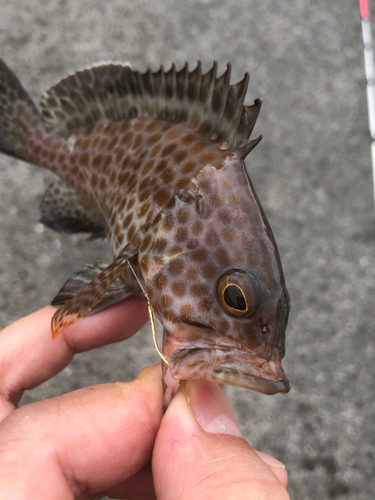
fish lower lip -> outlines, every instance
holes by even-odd
[[[290,389],[290,384],[282,369],[280,362],[276,363],[271,360],[265,360],[246,352],[231,348],[216,348],[210,349],[200,348],[194,349],[182,349],[175,351],[170,358],[170,368],[172,377],[178,380],[206,379],[213,382],[247,388],[264,394],[271,395],[278,393],[287,393]]]
[[[184,324],[194,327],[202,329],[202,328],[205,329],[213,330],[213,328],[208,325],[192,320],[188,319],[183,319],[180,321]]]
[[[214,382],[237,386],[250,389],[267,395],[272,395],[280,393],[284,394],[290,391],[291,386],[287,376],[279,380],[272,380],[262,379],[252,375],[235,373],[228,370],[223,370],[218,373],[211,373],[209,380]]]

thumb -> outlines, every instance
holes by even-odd
[[[289,500],[286,490],[287,474],[284,466],[274,458],[254,450],[243,438],[233,411],[223,392],[218,385],[205,381],[182,382],[180,389],[170,404],[162,421],[156,440],[153,455],[153,474],[157,498],[161,500],[187,499],[204,500],[223,498],[227,500],[241,499],[264,500],[272,498],[274,500]]]

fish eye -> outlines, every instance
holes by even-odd
[[[245,297],[243,292],[239,286],[235,284],[228,284],[223,291],[223,300],[228,308],[234,309],[239,312],[243,312],[246,313],[248,308]]]
[[[238,317],[248,317],[254,314],[261,304],[262,298],[262,287],[257,278],[247,271],[238,269],[232,269],[224,274],[218,281],[218,296],[221,303],[228,313]]]

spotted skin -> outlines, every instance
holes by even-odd
[[[86,221],[86,228],[105,226],[115,260],[110,266],[97,272],[88,285],[81,275],[59,294],[66,301],[57,311],[52,322],[53,336],[92,311],[98,310],[115,283],[123,282],[125,292],[141,295],[143,291],[164,327],[163,353],[166,358],[163,369],[167,402],[171,398],[181,379],[205,378],[209,380],[250,388],[268,394],[289,391],[289,385],[282,368],[289,301],[277,248],[272,232],[245,168],[244,158],[259,141],[249,139],[260,109],[260,100],[250,107],[242,106],[249,76],[237,85],[229,86],[230,70],[217,79],[215,66],[203,76],[200,65],[190,74],[187,65],[177,73],[173,65],[170,71],[141,74],[120,66],[105,66],[75,74],[48,91],[41,101],[41,116],[4,62],[0,69],[0,106],[6,107],[8,115],[0,119],[0,145],[3,151],[49,169],[58,176],[65,187],[65,200],[60,198],[62,187],[53,196],[45,197],[45,216],[53,221],[49,226],[79,228],[79,221]],[[27,125],[18,129],[18,113],[25,115]],[[18,106],[15,111],[9,101],[11,96]],[[231,288],[220,288],[224,278]],[[121,293],[113,296],[121,300]]]
[[[44,194],[40,207],[42,216],[40,221],[48,227],[56,231],[65,233],[86,232],[91,233],[93,237],[105,237],[106,233],[106,222],[100,209],[77,194],[75,190],[69,187],[59,179],[50,182]]]

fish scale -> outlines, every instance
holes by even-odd
[[[163,324],[163,378],[167,404],[176,391],[180,380],[201,378],[248,388],[268,394],[288,391],[290,387],[281,365],[285,350],[285,331],[290,305],[276,242],[245,167],[244,159],[261,139],[249,139],[262,105],[259,99],[251,106],[243,106],[249,79],[248,74],[237,85],[230,85],[230,65],[221,77],[217,77],[217,63],[204,75],[200,63],[191,73],[187,64],[178,72],[173,64],[167,73],[163,68],[141,74],[128,66],[106,65],[84,70],[64,79],[44,94],[39,111],[9,68],[0,59],[0,150],[5,153],[49,169],[59,177],[47,190],[42,202],[42,221],[53,229],[64,232],[90,232],[94,238],[107,234],[114,258],[110,265],[93,264],[68,280],[52,303],[59,307],[52,321],[53,336],[83,317],[111,306],[131,295],[146,296],[151,309]]]

